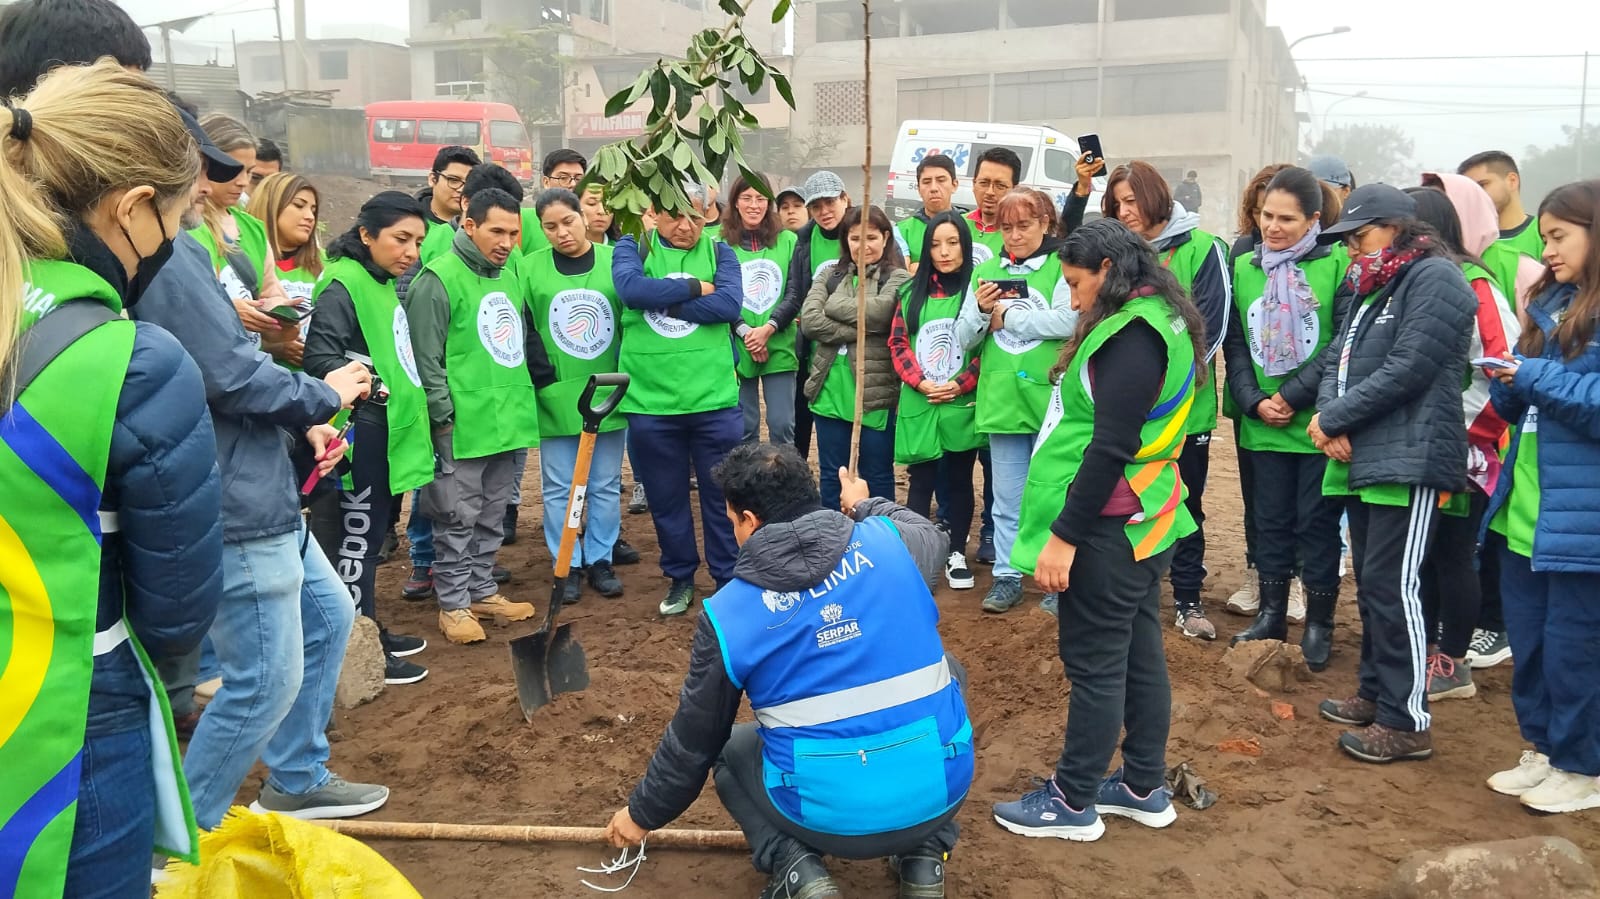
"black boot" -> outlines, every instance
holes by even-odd
[[[945,895],[945,854],[925,850],[920,850],[910,855],[891,857],[889,861],[899,882],[899,899],[943,899]]]
[[[1337,587],[1328,591],[1306,588],[1307,615],[1301,645],[1308,667],[1315,672],[1323,671],[1329,663],[1334,626],[1334,615],[1339,593]]]
[[[503,520],[503,544],[508,546],[517,542],[518,506],[513,504],[507,504]]]
[[[807,852],[795,856],[786,863],[778,866],[770,876],[768,885],[761,894],[760,899],[837,899],[842,896],[820,857],[814,853]]]
[[[1242,642],[1260,640],[1285,640],[1287,635],[1286,613],[1290,583],[1288,579],[1272,580],[1262,577],[1260,581],[1260,604],[1254,621],[1245,629],[1232,638],[1230,645],[1236,645]]]

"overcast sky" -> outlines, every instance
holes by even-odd
[[[1600,51],[1600,4],[1586,0],[1562,0],[1549,4],[1495,0],[1345,0],[1336,2],[1268,0],[1268,23],[1282,27],[1288,40],[1347,24],[1351,33],[1305,41],[1294,50],[1308,83],[1313,136],[1327,126],[1364,122],[1399,124],[1415,140],[1417,161],[1423,167],[1451,167],[1468,154],[1493,146],[1521,154],[1528,145],[1547,146],[1562,140],[1561,126],[1578,124],[1585,50]],[[271,38],[275,34],[270,0],[121,0],[140,24],[187,15],[218,13],[195,26],[185,38],[224,49],[235,35],[240,40]],[[409,26],[406,0],[308,0],[312,37],[331,26],[384,25],[404,33]],[[1596,88],[1589,121],[1600,124],[1600,58],[1592,59],[1589,83]],[[1460,56],[1459,60],[1403,60],[1421,56]],[[293,0],[283,0],[286,29]],[[1041,60],[1041,67],[1060,65],[1059,60]],[[1366,91],[1365,97],[1342,98]]]

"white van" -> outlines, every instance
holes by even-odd
[[[899,221],[922,208],[915,177],[917,164],[928,155],[941,153],[952,158],[957,168],[959,183],[952,204],[968,212],[977,206],[971,184],[979,155],[1000,145],[1016,152],[1022,163],[1022,185],[1046,191],[1061,210],[1077,182],[1076,163],[1080,153],[1075,139],[1048,127],[1012,124],[932,120],[908,120],[900,124],[887,178],[886,206],[892,219]],[[1098,218],[1104,177],[1096,177],[1096,189],[1090,198],[1086,219]]]

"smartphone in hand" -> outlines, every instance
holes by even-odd
[[[305,317],[301,311],[292,305],[280,305],[261,310],[266,314],[286,324],[297,324]]]
[[[1029,293],[1029,286],[1027,281],[1023,279],[991,279],[986,282],[996,286],[1000,290],[1002,299],[1015,299],[1027,297]]]
[[[1499,370],[1513,368],[1517,367],[1518,363],[1512,360],[1494,357],[1482,357],[1471,360],[1471,365],[1491,370]]]
[[[1100,137],[1096,132],[1080,136],[1078,140],[1081,160],[1099,164],[1099,171],[1104,171],[1105,158]]]

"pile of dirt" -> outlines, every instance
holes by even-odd
[[[1435,758],[1427,763],[1377,767],[1352,762],[1334,748],[1340,728],[1317,717],[1317,701],[1353,692],[1359,646],[1353,584],[1346,582],[1332,666],[1293,693],[1269,694],[1236,675],[1224,661],[1227,638],[1248,622],[1219,612],[1244,575],[1232,441],[1221,430],[1213,444],[1206,600],[1222,633],[1215,644],[1184,639],[1169,627],[1166,648],[1174,693],[1169,765],[1187,761],[1220,799],[1205,812],[1180,807],[1177,824],[1161,832],[1113,818],[1103,839],[1093,845],[1027,840],[1001,831],[990,818],[991,803],[1014,798],[1051,770],[1060,748],[1069,692],[1057,654],[1057,623],[1037,608],[1038,593],[1007,616],[985,616],[978,607],[989,578],[980,570],[978,590],[937,592],[947,648],[968,668],[970,708],[980,730],[976,782],[960,817],[964,835],[949,865],[950,896],[1001,899],[1083,896],[1376,897],[1398,861],[1416,850],[1525,835],[1562,836],[1600,859],[1600,815],[1535,818],[1483,786],[1485,775],[1514,763],[1522,747],[1509,701],[1510,668],[1478,672],[1479,696],[1435,706]],[[619,806],[642,774],[674,709],[694,626],[693,616],[662,621],[655,608],[667,585],[653,565],[657,545],[648,516],[625,516],[625,535],[644,555],[645,565],[620,570],[629,593],[612,601],[591,593],[564,614],[588,652],[593,682],[585,692],[560,697],[527,725],[517,707],[506,642],[537,627],[539,619],[490,630],[486,644],[452,647],[437,634],[433,604],[400,601],[405,554],[379,571],[380,612],[390,629],[427,636],[431,647],[413,659],[430,667],[431,676],[417,685],[390,687],[376,702],[337,715],[333,767],[346,778],[386,782],[394,796],[375,819],[601,826]],[[577,868],[616,854],[603,846],[547,846],[381,841],[374,843],[427,897],[582,896]],[[764,882],[744,857],[736,854],[653,851],[629,893],[636,896],[719,897],[757,894]],[[522,512],[522,540],[501,555],[516,575],[507,595],[546,607],[550,562],[539,532],[539,508],[531,503]],[[848,896],[894,895],[888,868],[880,863],[838,862],[832,866]],[[709,786],[677,826],[733,827]],[[537,462],[531,462],[524,496],[537,497]],[[252,780],[240,796],[252,800],[258,785]],[[701,596],[712,586],[702,572]]]

